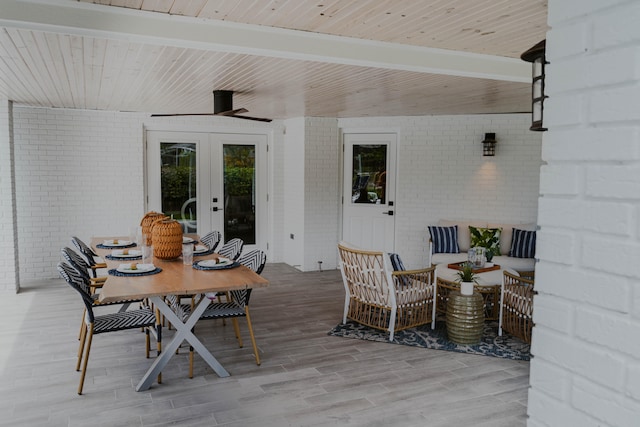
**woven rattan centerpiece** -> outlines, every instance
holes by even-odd
[[[182,228],[179,222],[175,220],[167,218],[162,218],[153,222],[151,231],[154,255],[156,258],[168,260],[169,259],[176,259],[182,255],[182,243],[183,239],[182,232]]]
[[[169,218],[163,214],[158,212],[150,211],[144,215],[141,221],[142,235],[146,239],[144,243],[148,246],[152,246],[152,226],[155,221],[159,219]]]

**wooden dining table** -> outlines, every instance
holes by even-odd
[[[182,258],[171,260],[164,260],[153,257],[153,264],[162,269],[161,273],[140,276],[136,275],[119,276],[109,275],[100,293],[99,302],[110,302],[134,299],[148,299],[164,316],[176,330],[172,339],[154,361],[136,387],[136,391],[146,391],[162,371],[181,344],[186,340],[221,378],[230,375],[213,355],[201,342],[192,331],[210,302],[209,298],[200,298],[188,318],[183,321],[164,300],[167,295],[199,295],[212,292],[224,292],[237,289],[267,287],[268,281],[248,268],[242,265],[233,268],[216,270],[199,270],[183,263]],[[105,260],[108,269],[117,269],[120,264],[143,261],[111,260],[106,257],[112,253],[113,249],[103,249],[97,246],[111,239],[127,240],[127,237],[93,237],[91,244],[97,254]],[[194,262],[201,260],[212,259],[217,255],[212,254],[201,256],[194,256]]]

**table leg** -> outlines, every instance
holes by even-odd
[[[176,332],[172,340],[164,347],[162,352],[156,359],[136,387],[136,391],[143,391],[149,389],[154,380],[167,364],[170,359],[184,340],[187,340],[200,355],[220,377],[226,377],[230,375],[193,333],[192,330],[202,314],[206,309],[210,301],[208,298],[202,298],[194,308],[191,314],[184,323],[165,302],[164,298],[156,296],[150,298],[155,306],[175,328]]]

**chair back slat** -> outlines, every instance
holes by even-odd
[[[83,256],[88,260],[89,266],[95,266],[97,263],[94,258],[98,256],[85,242],[84,242],[74,235],[71,239],[72,242]]]
[[[93,311],[93,299],[90,294],[89,290],[82,277],[76,269],[67,263],[61,262],[57,264],[57,269],[61,277],[76,291],[81,295],[84,304],[87,310],[87,315],[90,322],[94,322],[95,317]]]
[[[263,250],[256,249],[242,255],[238,260],[239,263],[247,267],[258,274],[262,272],[266,263],[266,254]]]
[[[233,238],[223,245],[217,253],[234,261],[235,261],[240,257],[243,247],[244,243],[242,239],[237,238]]]
[[[89,273],[90,267],[86,260],[79,255],[79,254],[69,247],[66,247],[61,250],[62,256],[67,262],[71,266],[81,275],[85,283],[89,283],[91,279]]]
[[[395,303],[395,291],[394,291],[388,264],[388,256],[383,252],[359,250],[340,244],[338,246],[340,258],[340,267],[342,272],[345,289],[348,295],[369,303],[384,306],[388,306]]]
[[[221,233],[218,231],[213,231],[211,232],[210,232],[200,239],[200,243],[201,242],[207,246],[209,250],[215,250],[217,246],[218,246],[221,239]]]

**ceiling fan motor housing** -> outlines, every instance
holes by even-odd
[[[227,90],[213,90],[214,100],[214,114],[228,111],[233,110],[233,91]]]

